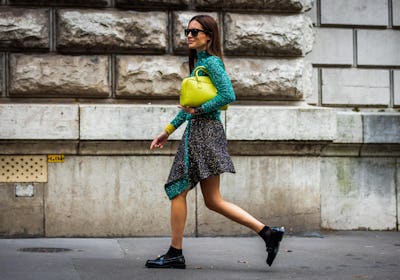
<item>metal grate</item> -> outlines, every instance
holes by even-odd
[[[22,248],[17,251],[25,252],[42,253],[50,253],[67,252],[72,251],[72,249],[65,248],[61,248],[43,247],[32,247],[28,248]]]
[[[47,182],[47,156],[0,156],[0,182]]]

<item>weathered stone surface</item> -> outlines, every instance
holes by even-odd
[[[357,60],[359,65],[367,65],[390,66],[400,66],[400,53],[399,49],[400,41],[400,30],[357,30]]]
[[[310,10],[313,4],[313,0],[258,0],[254,1],[242,0],[195,0],[195,4],[196,8],[207,9],[216,9],[233,10],[256,11],[258,12],[263,11],[290,12],[297,12]]]
[[[0,11],[0,49],[8,49],[12,50],[24,48],[37,49],[49,49],[49,28],[50,24],[49,19],[49,9],[30,9],[8,8],[7,9],[1,8]]]
[[[104,237],[109,236],[165,236],[170,234],[170,215],[169,211],[170,203],[164,191],[164,186],[174,157],[162,156],[132,156],[116,156],[110,157],[100,156],[90,157],[71,156],[66,158],[64,163],[49,164],[49,179],[45,196],[46,228],[47,237],[64,236]],[[188,215],[184,234],[195,235],[195,192],[191,192],[188,196]]]
[[[226,112],[226,132],[228,140],[269,140],[273,141],[280,140],[292,140],[329,141],[334,139],[336,134],[336,115],[332,110],[309,106],[305,107],[285,107],[281,106],[277,107],[267,106],[231,106]]]
[[[75,139],[79,139],[79,126],[78,105],[42,104],[0,104],[0,139],[40,139],[44,140],[49,139],[61,139],[59,140]]]
[[[80,105],[80,139],[85,140],[150,140],[157,136],[174,117],[180,111],[176,106],[168,105]],[[177,140],[181,138],[185,125],[182,125],[182,128],[174,132],[170,137],[171,140]]]
[[[0,140],[0,154],[5,155],[31,155],[33,150],[35,153],[44,155],[51,154],[78,154],[79,148],[79,141],[77,140],[27,140]]]
[[[400,186],[399,187],[400,177],[400,159],[397,159],[396,173],[397,191],[397,213],[400,213],[400,194],[399,190]],[[399,225],[400,223],[400,215],[397,215],[397,225]]]
[[[363,113],[364,143],[400,143],[400,113]]]
[[[0,236],[5,237],[22,237],[43,236],[44,232],[44,202],[43,195],[44,183],[28,183],[33,186],[34,193],[33,197],[16,197],[16,185],[25,185],[20,183],[0,183]]]
[[[76,51],[114,51],[118,50],[127,52],[152,53],[164,53],[167,47],[168,21],[167,13],[163,12],[143,12],[129,11],[91,10],[58,10],[58,27],[57,48],[65,52]]]
[[[312,73],[312,69],[311,65],[304,62],[304,59],[267,59],[238,58],[225,60],[227,71],[230,77],[238,99],[243,99],[282,100],[303,100],[305,95],[311,94],[312,90],[312,82],[311,77]]]
[[[305,11],[305,15],[309,16],[312,21],[315,27],[317,25],[318,19],[318,12],[316,0],[313,4],[312,8],[306,12]]]
[[[276,55],[285,56],[303,56],[311,51],[314,37],[311,18],[303,15],[261,15],[237,14],[227,13],[224,18],[224,50],[226,54],[235,55],[264,56]]]
[[[393,11],[393,17],[392,15],[393,21],[393,26],[398,27],[400,27],[400,1],[396,0],[398,1],[392,1]]]
[[[334,1],[328,0],[321,0],[321,24],[340,25],[364,25],[387,26],[388,22],[388,0],[355,0],[351,1],[345,0],[338,0]]]
[[[90,7],[107,7],[111,6],[111,0],[84,0],[86,1],[78,0],[37,0],[33,1],[29,0],[10,0],[7,2],[11,5],[36,5],[43,6],[41,5],[60,6],[69,6]]]
[[[338,112],[336,117],[337,119],[337,127],[336,129],[337,133],[334,141],[340,143],[363,143],[363,119],[361,113],[345,112]]]
[[[396,227],[396,196],[395,194],[396,158],[361,158],[327,157],[322,159],[321,166],[321,175],[324,179],[321,185],[321,206],[321,213],[322,227],[337,230],[368,229],[373,230],[394,230]]]
[[[189,22],[192,17],[199,14],[203,14],[201,13],[189,12],[184,11],[184,12],[180,11],[178,12],[173,12],[173,47],[174,53],[187,55],[188,53],[187,38],[184,34],[184,29],[187,28]],[[218,22],[218,14],[216,13],[206,13],[211,16]]]
[[[307,60],[314,64],[347,65],[353,65],[353,30],[349,29],[337,28],[315,28],[315,34],[316,34],[312,52],[311,51],[307,57]]]
[[[311,231],[320,228],[320,171],[319,157],[283,157],[275,156],[269,157],[251,156],[233,157],[236,174],[222,174],[221,179],[221,190],[223,198],[238,205],[248,211],[258,219],[276,225],[283,225],[288,232]],[[228,235],[251,234],[249,229],[233,222],[220,215],[208,210],[204,205],[202,196],[198,194],[198,230],[200,235]]]
[[[4,56],[1,52],[0,57],[0,97],[4,96],[3,95],[4,81],[4,79],[3,81],[4,76],[3,74],[5,70],[4,67]]]
[[[9,92],[11,96],[58,96],[73,97],[77,96],[82,97],[89,96],[102,97],[106,97],[110,95],[111,89],[109,79],[109,60],[107,56],[100,56],[96,55],[90,56],[75,56],[53,55],[49,54],[41,55],[10,54],[10,71]]]
[[[186,62],[188,58],[173,56],[117,56],[117,63],[116,88],[116,97],[140,97],[145,98],[160,97],[173,98],[178,101],[179,95],[180,85],[184,77],[188,76],[188,67]]]
[[[395,70],[394,73],[394,104],[395,106],[399,106],[400,104],[400,72],[399,70]]]
[[[305,96],[305,100],[307,104],[318,105],[319,99],[319,86],[320,82],[319,77],[319,69],[317,68],[312,68],[312,79],[311,77],[312,83],[312,88],[310,93]]]
[[[328,105],[388,105],[390,101],[389,70],[365,69],[322,69],[322,103]]]
[[[136,1],[128,0],[116,0],[116,5],[120,7],[142,8],[150,9],[153,8],[187,8],[189,4],[190,0],[134,0]]]

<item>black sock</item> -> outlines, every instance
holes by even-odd
[[[167,253],[165,254],[170,257],[174,257],[181,256],[182,254],[182,249],[177,249],[171,246],[170,247]]]
[[[258,234],[265,242],[266,243],[268,242],[271,234],[271,231],[269,227],[268,226],[264,226],[264,227]]]

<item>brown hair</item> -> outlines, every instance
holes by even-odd
[[[217,56],[223,59],[221,44],[220,36],[219,32],[218,25],[214,18],[208,15],[195,15],[189,22],[189,23],[195,20],[200,23],[206,32],[211,38],[207,45],[207,51],[210,55]],[[192,49],[189,49],[189,68],[190,74],[194,67],[196,56],[196,50]]]

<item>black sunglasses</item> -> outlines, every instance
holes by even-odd
[[[185,36],[186,36],[190,35],[188,34],[191,33],[193,37],[197,37],[199,32],[202,32],[206,34],[210,32],[204,31],[206,30],[196,29],[185,29],[184,32]]]

